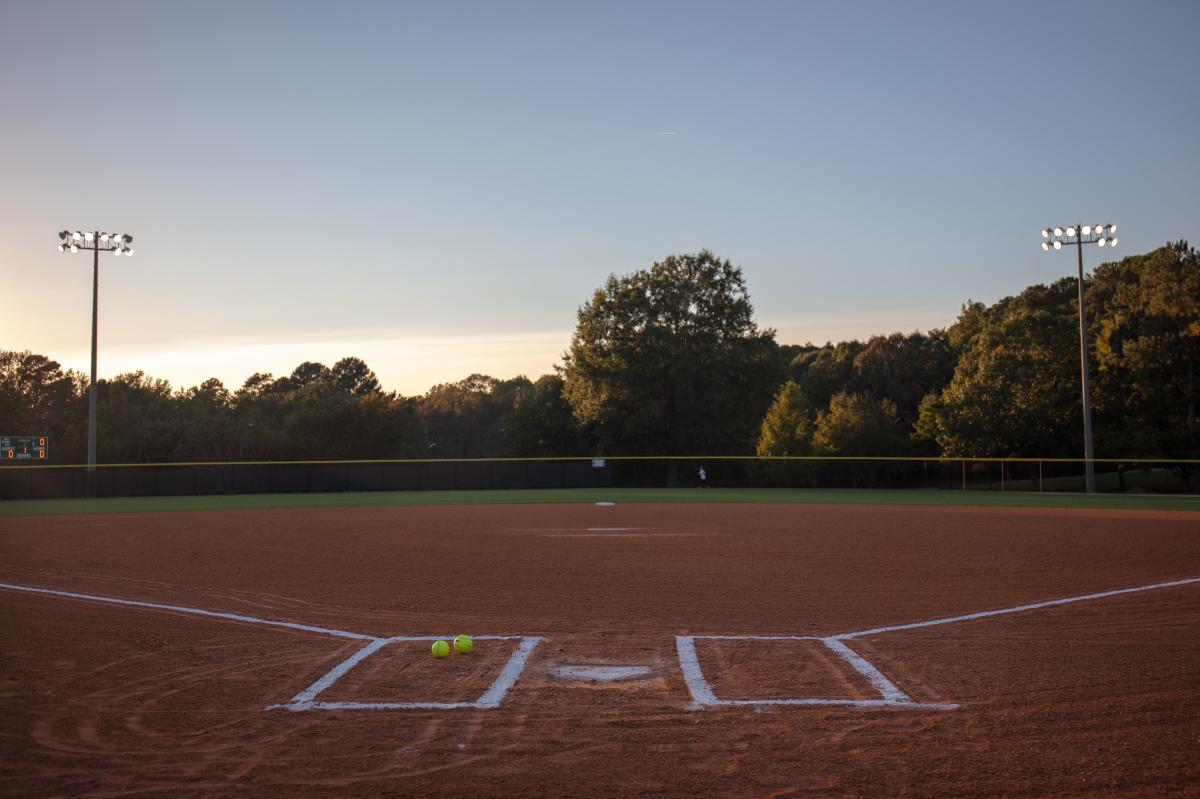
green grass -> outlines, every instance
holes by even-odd
[[[732,502],[757,503],[896,505],[1185,510],[1200,511],[1200,496],[1184,495],[1049,493],[982,491],[854,489],[658,489],[617,488],[593,489],[368,492],[289,494],[224,495],[47,500],[15,500],[0,502],[0,517],[85,514],[168,512],[286,508],[358,507],[383,507],[416,505],[591,503],[601,501],[624,502]]]

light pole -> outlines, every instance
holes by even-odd
[[[1084,433],[1085,481],[1087,493],[1094,493],[1096,489],[1095,482],[1094,457],[1087,348],[1082,245],[1094,243],[1101,247],[1107,246],[1116,247],[1116,224],[1103,225],[1089,225],[1047,228],[1042,230],[1042,250],[1061,250],[1064,243],[1076,245],[1078,258],[1078,295],[1082,398]]]
[[[133,237],[126,234],[113,234],[97,231],[84,232],[63,230],[59,234],[61,252],[77,253],[81,250],[90,250],[94,252],[93,269],[93,295],[90,381],[89,386],[87,496],[95,497],[97,403],[97,339],[98,317],[98,276],[99,256],[100,252],[111,252],[115,255],[133,255],[132,243]]]

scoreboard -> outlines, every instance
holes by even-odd
[[[0,436],[0,460],[6,461],[13,460],[46,460],[48,451],[46,436]]]

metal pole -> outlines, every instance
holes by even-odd
[[[95,232],[93,239],[94,264],[93,279],[93,301],[90,380],[89,387],[88,448],[87,483],[87,496],[96,497],[97,403],[97,343],[98,321],[98,275],[99,253],[99,233]]]
[[[1082,253],[1082,229],[1077,226],[1076,231],[1078,258],[1078,293],[1082,396],[1084,431],[1085,480],[1087,493],[1095,493],[1096,489],[1095,483],[1093,442],[1086,331],[1086,321],[1083,262]]]

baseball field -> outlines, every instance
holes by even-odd
[[[294,496],[5,503],[0,530],[0,792],[6,796],[756,796],[1194,796],[1200,787],[1200,504],[1195,498],[984,496],[954,494],[916,503],[882,492],[597,491],[579,492],[339,496]],[[461,633],[475,637],[474,652],[434,659],[429,646]]]

